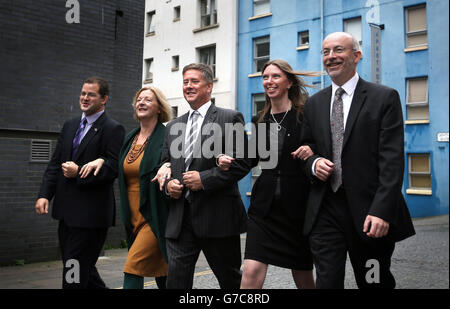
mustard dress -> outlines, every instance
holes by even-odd
[[[131,218],[131,222],[135,239],[128,253],[123,272],[144,277],[161,277],[167,275],[168,266],[163,257],[156,238],[149,225],[139,211],[140,201],[140,187],[139,168],[144,152],[144,150],[135,161],[129,164],[125,158],[123,165],[124,174],[126,182]],[[135,145],[135,151],[138,152],[140,148],[146,145]]]

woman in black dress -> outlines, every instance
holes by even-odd
[[[308,96],[305,83],[298,75],[314,76],[314,73],[306,73],[294,72],[289,64],[283,60],[272,60],[265,64],[262,71],[263,83],[266,96],[266,105],[259,115],[253,119],[256,129],[252,136],[259,143],[263,142],[257,138],[269,138],[269,125],[258,127],[258,123],[273,124],[278,138],[278,143],[273,146],[279,146],[274,153],[278,154],[276,168],[265,169],[263,159],[259,157],[249,159],[252,167],[261,164],[262,172],[256,181],[252,189],[251,202],[248,212],[248,224],[242,281],[241,288],[248,289],[262,288],[267,271],[268,264],[291,269],[294,281],[298,288],[315,288],[312,272],[313,266],[312,257],[308,243],[307,237],[302,235],[302,231],[307,197],[309,189],[307,177],[304,173],[305,161],[294,158],[293,151],[297,154],[299,158],[304,159],[313,154],[310,146],[300,146],[301,123],[303,108]],[[218,160],[219,167],[226,170],[234,159],[227,156],[221,156]],[[260,134],[262,129],[266,130],[265,134]],[[270,145],[268,139],[264,145]]]

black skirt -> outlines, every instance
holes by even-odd
[[[302,234],[302,230],[303,222],[299,222],[298,218],[294,218],[288,215],[285,208],[293,205],[284,205],[277,194],[273,199],[269,213],[263,218],[249,211],[249,217],[247,231],[245,254],[244,258],[258,261],[263,263],[290,269],[299,270],[313,270],[313,264],[312,256],[307,237]],[[301,208],[301,205],[296,206]]]

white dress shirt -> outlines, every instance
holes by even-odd
[[[340,87],[344,89],[345,93],[342,95],[343,107],[344,119],[343,117],[344,125],[344,131],[345,129],[347,120],[354,94],[357,84],[359,80],[359,76],[357,71],[354,76],[350,79],[343,85],[339,86],[332,82],[332,92],[330,108],[330,118],[331,120],[331,115],[333,108],[333,104],[336,90]],[[312,172],[314,176],[316,176],[315,169],[316,162],[320,159],[323,159],[320,157],[313,162],[312,167]]]
[[[82,140],[87,133],[90,129],[95,121],[104,113],[104,110],[101,111],[88,116],[87,117],[83,111],[83,113],[81,119],[86,118],[87,120],[87,122],[83,132],[81,133],[80,142],[80,144]]]
[[[197,140],[198,134],[200,133],[204,119],[205,119],[207,112],[212,103],[210,102],[212,101],[208,101],[208,102],[204,104],[199,108],[198,107],[197,111],[200,115],[197,119],[197,125],[198,127],[197,136],[193,138],[195,139],[193,140]],[[189,135],[190,129],[192,126],[192,120],[191,116],[194,111],[190,106],[189,110],[189,114],[186,129],[185,140],[185,144],[187,144]]]

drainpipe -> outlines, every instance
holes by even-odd
[[[320,21],[320,34],[321,38],[320,43],[321,45],[324,39],[324,0],[321,0],[320,3],[320,16],[321,14]],[[322,73],[324,70],[322,58],[322,55],[320,58],[320,72]],[[324,89],[324,76],[325,75],[321,74],[321,89]]]

